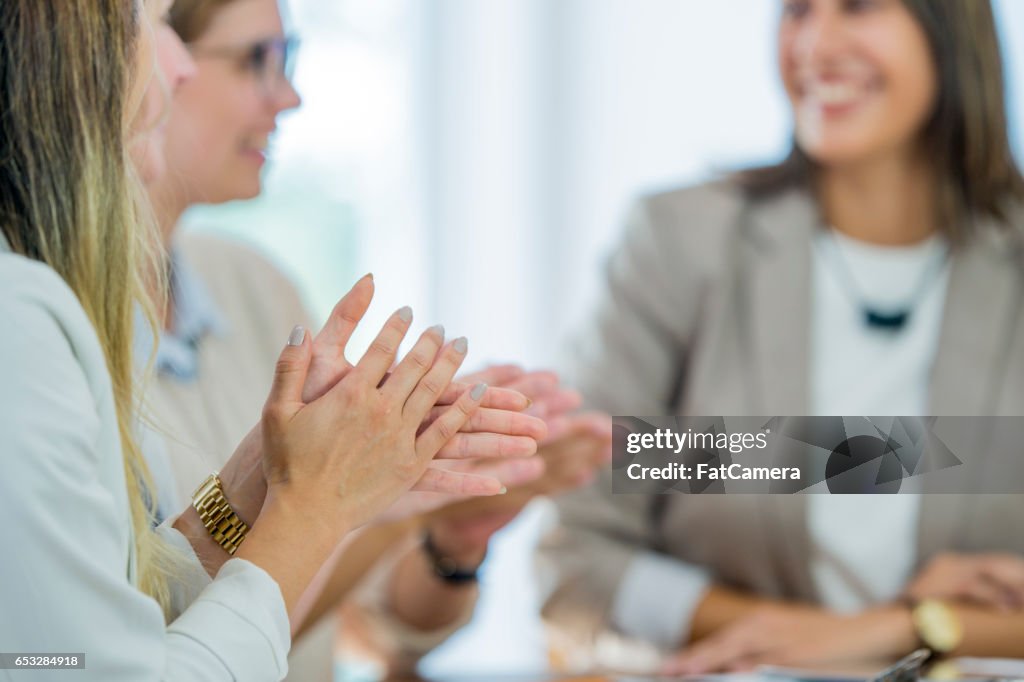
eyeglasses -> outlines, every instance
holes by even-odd
[[[294,37],[268,39],[245,46],[231,47],[218,47],[188,46],[193,58],[216,58],[234,61],[239,68],[252,74],[259,84],[264,94],[269,97],[275,93],[283,82],[291,82],[294,70],[295,57],[299,46],[299,40]]]

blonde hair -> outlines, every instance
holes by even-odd
[[[4,0],[0,5],[0,132],[0,228],[16,252],[49,265],[68,283],[94,326],[106,360],[113,387],[137,557],[138,587],[167,609],[169,601],[168,576],[176,557],[152,530],[156,491],[135,435],[139,407],[133,360],[133,328],[136,306],[141,306],[154,325],[153,305],[142,278],[161,272],[152,265],[159,242],[145,204],[145,196],[126,153],[126,103],[141,18],[136,0]]]

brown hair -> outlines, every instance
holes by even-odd
[[[933,167],[939,170],[940,187],[938,212],[941,229],[954,239],[969,227],[971,214],[979,214],[1005,221],[1009,205],[1024,198],[1024,181],[1013,157],[1008,136],[1003,66],[997,31],[990,0],[901,0],[927,34],[939,78],[939,92],[934,113],[922,133],[924,146]],[[755,195],[764,195],[797,185],[810,186],[817,166],[794,142],[789,157],[778,165],[742,172],[738,176],[741,185]]]
[[[0,228],[15,252],[48,265],[69,284],[95,329],[110,374],[120,434],[136,549],[140,588],[166,605],[171,553],[151,529],[153,494],[148,469],[134,438],[138,408],[132,359],[135,305],[152,310],[144,291],[140,268],[156,241],[144,216],[141,190],[126,154],[127,123],[133,112],[125,112],[140,20],[137,0],[3,0],[0,4],[0,162]]]
[[[170,12],[170,24],[185,44],[189,44],[195,42],[205,33],[217,12],[237,0],[176,0]]]

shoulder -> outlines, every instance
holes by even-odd
[[[767,214],[797,214],[813,207],[813,200],[801,189],[795,188],[757,197],[733,176],[704,183],[642,195],[634,207],[643,219],[650,222],[653,230],[668,240],[682,240],[689,244],[714,245],[737,237],[746,221],[757,222]]]
[[[0,335],[0,342],[8,351],[11,345],[22,343],[28,339],[48,341],[38,346],[26,345],[24,349],[30,356],[53,351],[55,347],[96,346],[92,349],[84,348],[80,349],[87,357],[82,359],[93,360],[91,350],[98,351],[102,360],[102,355],[94,329],[74,293],[62,278],[47,265],[16,254],[0,253],[0,316],[8,327],[5,333]],[[5,354],[2,359],[10,363],[11,358]]]
[[[0,304],[7,308],[20,305],[33,306],[45,309],[52,308],[59,310],[71,304],[77,308],[77,301],[73,293],[64,281],[53,269],[42,263],[10,252],[0,252]]]
[[[751,203],[747,193],[740,184],[729,177],[699,184],[675,188],[647,194],[641,197],[638,203],[653,216],[667,223],[697,229],[718,226],[712,231],[721,231],[725,225],[738,219]]]
[[[643,195],[633,205],[625,238],[624,247],[641,249],[655,262],[667,262],[669,271],[675,271],[679,265],[691,266],[701,270],[716,269],[741,228],[742,219],[751,203],[743,189],[735,181],[724,179],[711,182]]]
[[[794,225],[807,223],[817,210],[811,197],[802,189],[794,188],[769,195],[755,197],[733,176],[710,182],[644,195],[636,203],[633,214],[634,232],[642,233],[630,238],[652,240],[651,246],[663,257],[692,266],[698,270],[717,269],[730,248],[742,240],[754,238],[754,230],[760,236]]]
[[[5,329],[0,336],[0,364],[4,381],[0,382],[0,427],[13,451],[33,450],[43,446],[44,434],[70,433],[74,439],[92,443],[100,436],[102,420],[112,416],[112,391],[104,355],[94,329],[74,293],[58,274],[44,264],[14,254],[2,253],[0,257],[0,319],[4,319]]]

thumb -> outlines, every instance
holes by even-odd
[[[282,351],[276,364],[273,381],[264,412],[278,417],[289,418],[303,406],[302,393],[312,356],[309,336],[303,326],[296,326],[290,334],[287,345]]]

